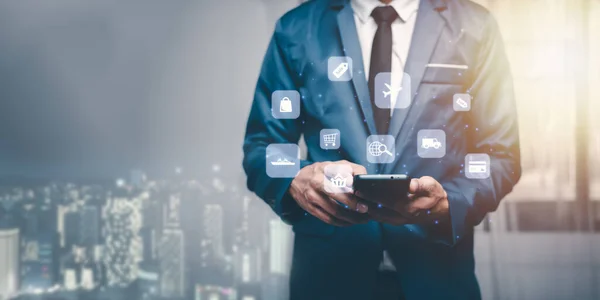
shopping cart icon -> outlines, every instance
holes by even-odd
[[[326,150],[329,149],[338,149],[340,145],[340,134],[339,130],[335,129],[323,129],[320,133],[321,139],[320,144],[321,148]]]
[[[331,146],[336,146],[336,140],[338,133],[334,133],[332,134],[327,134],[323,135],[323,140],[326,147],[330,145],[331,143]]]

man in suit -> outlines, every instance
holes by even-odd
[[[268,203],[281,218],[293,226],[295,239],[290,288],[291,299],[372,299],[376,293],[378,268],[385,254],[395,266],[398,284],[405,299],[477,299],[481,297],[474,271],[473,229],[516,184],[520,176],[519,139],[511,75],[496,22],[483,7],[466,0],[314,0],[303,4],[284,15],[278,22],[265,56],[248,122],[244,145],[244,168],[248,176],[248,187]],[[413,178],[407,202],[404,194],[381,198],[351,192],[336,193],[327,188],[330,166],[345,166],[350,174],[407,174]],[[298,161],[300,171],[288,177],[269,174],[268,146],[276,144],[296,144],[303,135],[307,148],[307,158]],[[299,116],[290,118],[277,118],[278,112],[291,112],[294,105],[275,107],[277,91],[298,91]],[[337,151],[321,147],[321,129],[339,129],[340,146]],[[389,98],[377,83],[379,74],[389,74],[386,84],[402,86]],[[378,154],[368,147],[382,135],[390,138]],[[331,59],[341,58],[348,62],[346,70],[331,67]],[[371,160],[384,150],[392,157],[385,161]],[[480,155],[472,169],[470,154]]]

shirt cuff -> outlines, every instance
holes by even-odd
[[[275,197],[275,202],[273,208],[276,214],[286,223],[290,225],[303,217],[305,212],[297,203],[292,197],[289,192],[289,188],[294,178],[282,178],[279,186],[279,190]],[[313,163],[302,159],[300,163],[300,167],[301,169]]]
[[[454,192],[448,192],[447,195],[449,203],[449,219],[432,221],[432,224],[408,225],[406,226],[413,227],[412,231],[417,233],[430,241],[452,247],[456,245],[464,236],[466,232],[465,229],[468,223],[468,213],[470,206],[466,198],[463,194]]]

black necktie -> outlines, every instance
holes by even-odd
[[[382,6],[374,9],[371,14],[378,26],[377,30],[374,37],[372,48],[369,75],[369,86],[372,106],[378,134],[387,134],[390,120],[390,109],[382,109],[376,106],[375,101],[375,77],[378,73],[385,72],[391,72],[392,58],[392,34],[391,23],[399,16],[392,6]]]

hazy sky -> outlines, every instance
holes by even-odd
[[[72,0],[57,0],[50,3],[42,1],[0,1],[0,157],[0,175],[103,177],[126,172],[130,168],[140,168],[153,172],[181,165],[192,173],[199,173],[216,163],[229,172],[241,172],[241,147],[244,127],[259,67],[277,16],[295,3],[282,1],[275,6],[258,1],[106,1],[84,2]]]

